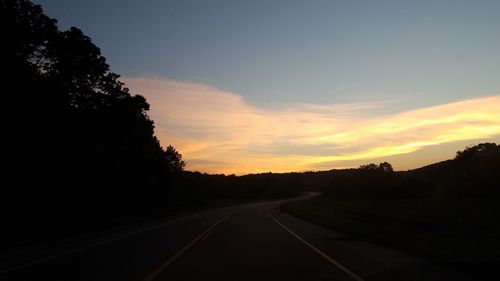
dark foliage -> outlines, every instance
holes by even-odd
[[[197,172],[183,172],[181,180],[181,186],[176,191],[175,195],[178,201],[192,201],[202,203],[207,200],[234,199],[249,199],[253,200],[282,198],[296,195],[304,190],[307,179],[300,173],[275,174],[271,173],[255,174],[241,176],[217,174],[213,175]]]
[[[466,197],[489,196],[500,196],[500,149],[496,144],[480,144],[476,146],[466,148],[463,152],[458,152],[456,159],[441,162],[417,169],[403,172],[395,172],[389,162],[363,165],[356,169],[332,170],[328,171],[278,174],[270,173],[242,176],[209,175],[196,172],[184,172],[182,178],[182,187],[176,188],[176,197],[200,203],[207,199],[240,198],[252,199],[285,197],[306,191],[322,191],[325,196],[341,199],[377,199]]]
[[[361,170],[368,170],[386,172],[393,172],[393,168],[391,164],[387,162],[384,162],[377,165],[373,163],[371,163],[366,165],[362,165],[358,168]]]
[[[363,165],[359,169],[345,170],[333,177],[330,185],[323,189],[325,195],[338,198],[349,199],[380,199],[403,198],[434,197],[466,197],[489,196],[500,196],[500,146],[493,143],[483,143],[475,146],[469,147],[462,151],[457,152],[455,159],[441,162],[417,169],[405,172],[392,172],[392,168],[389,163],[385,162],[379,165],[373,164]]]
[[[454,161],[455,163],[456,177],[459,182],[460,192],[464,194],[471,194],[484,196],[495,195],[500,195],[500,146],[493,143],[482,143],[475,146],[468,147],[462,152],[458,151]]]
[[[183,169],[184,164],[179,153],[171,146],[164,150],[154,135],[153,121],[147,116],[149,105],[143,96],[130,94],[116,74],[111,72],[98,47],[77,28],[73,27],[66,31],[59,31],[54,20],[44,15],[41,7],[24,0],[0,0],[0,20],[2,44],[0,44],[1,68],[0,79],[2,90],[2,157],[3,163],[1,205],[2,218],[7,222],[8,235],[17,235],[32,227],[42,239],[56,234],[64,224],[65,229],[98,222],[106,223],[118,217],[135,215],[161,209],[171,196],[171,188],[174,175]]]

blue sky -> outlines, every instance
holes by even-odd
[[[495,95],[500,87],[500,1],[231,1],[114,1],[98,0],[62,1],[38,0],[49,15],[58,19],[62,29],[74,25],[84,30],[103,51],[114,71],[125,76],[157,76],[186,81],[202,82],[225,90],[239,93],[252,102],[281,101],[331,103],[361,100],[397,99],[412,104],[404,107],[434,104],[476,96]]]
[[[393,114],[461,101],[499,95],[500,84],[500,1],[277,1],[181,1],[37,0],[48,15],[57,19],[62,30],[74,25],[81,28],[100,48],[114,71],[138,83],[134,89],[148,97],[147,87],[141,82],[162,80],[189,83],[195,91],[201,89],[196,85],[204,85],[222,93],[235,94],[250,106],[269,111],[294,111],[306,104],[319,105],[370,103],[368,112],[350,112],[351,115],[374,115],[374,111]],[[157,106],[152,117],[162,118]],[[168,134],[174,140],[183,131]],[[152,79],[138,82],[137,77]],[[161,83],[157,85],[172,87],[172,84]],[[314,149],[302,146],[296,150]],[[182,140],[178,139],[177,146],[183,146]],[[385,102],[383,107],[371,105]]]

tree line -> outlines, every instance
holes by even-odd
[[[0,44],[1,68],[0,78],[2,89],[2,149],[3,169],[1,199],[2,217],[13,235],[19,233],[18,229],[32,228],[38,230],[46,230],[46,236],[52,235],[51,231],[63,224],[69,229],[71,225],[91,224],[120,216],[157,211],[166,202],[171,201],[171,187],[176,175],[182,171],[185,164],[180,155],[173,147],[162,148],[154,133],[154,124],[148,115],[149,105],[143,96],[131,94],[116,74],[111,71],[99,48],[75,26],[63,31],[58,29],[56,20],[47,17],[40,6],[24,0],[2,0],[0,4],[0,13],[2,44]]]
[[[296,173],[267,173],[238,176],[212,175],[195,172],[184,172],[182,176],[182,187],[179,193],[184,198],[191,198],[203,203],[203,199],[226,198],[272,198],[290,196],[309,191],[322,192],[324,196],[340,199],[350,199],[357,200],[372,199],[379,200],[410,198],[435,198],[486,197],[500,197],[500,145],[493,143],[482,143],[467,147],[462,151],[458,151],[455,158],[408,171],[394,171],[392,165],[386,161],[379,164],[371,163],[362,165],[358,168]]]
[[[372,199],[379,200],[410,198],[448,198],[471,197],[500,197],[500,145],[493,143],[481,143],[474,146],[467,147],[462,151],[458,151],[455,158],[408,171],[394,171],[392,165],[386,161],[379,164],[371,163],[362,165],[358,168],[296,173],[267,173],[246,175],[237,177],[233,175],[212,175],[195,172],[184,172],[182,176],[182,186],[178,193],[179,197],[192,199],[196,202],[202,202],[207,199],[226,198],[273,198],[291,196],[308,191],[321,192],[326,196],[341,199],[350,199],[357,200]]]

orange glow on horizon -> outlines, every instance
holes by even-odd
[[[497,138],[500,134],[500,96],[473,99],[391,114],[379,114],[379,110],[392,105],[386,102],[373,102],[325,105],[303,104],[280,104],[266,110],[250,104],[237,94],[225,92],[203,84],[160,79],[128,77],[123,80],[132,93],[144,95],[151,104],[150,115],[155,122],[156,133],[164,147],[171,143],[181,153],[188,164],[187,169],[213,173],[238,174],[265,172],[283,172],[355,167],[375,159],[410,153],[412,155],[427,147],[449,145],[458,141],[477,140]],[[446,159],[454,156],[443,153],[442,155],[429,155],[429,159]],[[410,160],[400,168],[416,168],[418,164],[412,165]],[[399,168],[397,163],[392,162],[395,168]]]

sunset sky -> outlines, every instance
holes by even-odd
[[[189,170],[230,174],[319,170],[359,166],[366,163],[388,161],[398,170],[411,169],[454,157],[456,151],[480,142],[500,142],[500,1],[352,1],[278,1],[189,1],[36,0],[48,16],[58,19],[61,30],[76,25],[100,48],[114,72],[120,74],[132,93],[144,95],[151,105],[150,115],[156,125],[156,133],[164,147],[171,144],[181,152]]]

